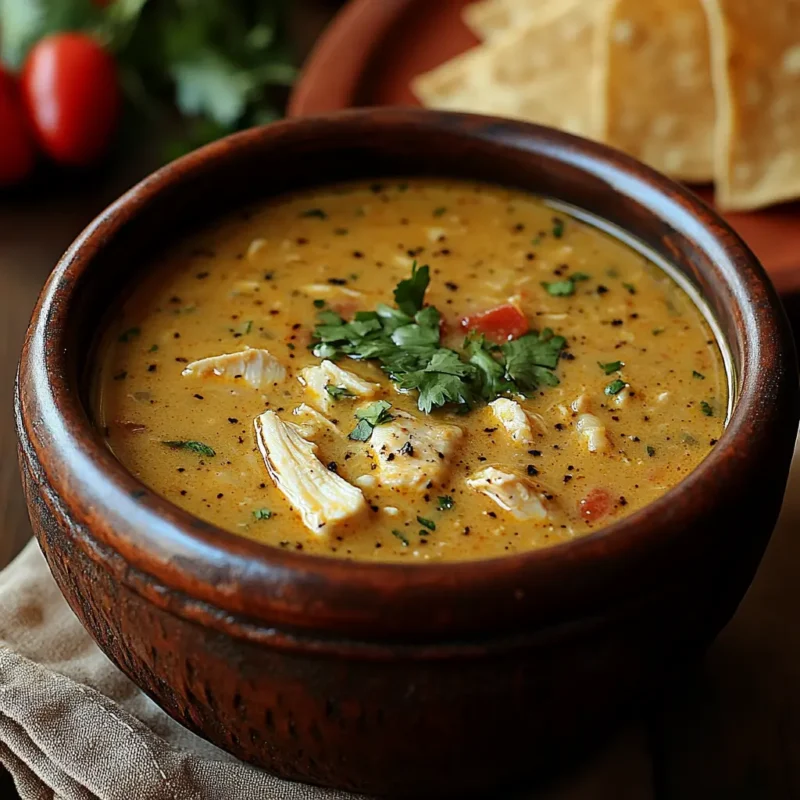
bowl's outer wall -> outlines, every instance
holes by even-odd
[[[16,402],[23,482],[35,532],[66,599],[101,646],[129,676],[181,722],[239,756],[289,777],[382,794],[458,793],[495,784],[549,758],[549,750],[608,717],[670,669],[704,647],[733,613],[755,572],[780,508],[798,419],[798,385],[793,344],[778,302],[763,272],[735,235],[692,197],[625,157],[565,135],[523,125],[455,115],[372,110],[319,121],[302,120],[240,135],[175,163],[136,188],[95,223],[64,259],[40,298],[23,351]],[[344,178],[407,174],[451,175],[521,186],[583,207],[633,232],[693,277],[721,323],[737,364],[740,399],[729,428],[706,462],[664,499],[603,532],[563,547],[479,564],[407,568],[350,564],[287,554],[230,536],[188,517],[130,478],[103,448],[77,398],[100,314],[159,246],[179,228],[257,196]]]

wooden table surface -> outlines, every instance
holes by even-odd
[[[597,749],[595,756],[551,787],[525,795],[550,800],[786,800],[800,797],[800,611],[800,462],[793,471],[782,517],[755,582],[734,619],[713,646],[702,664],[683,677],[644,715]],[[0,197],[0,398],[0,530],[0,567],[9,561],[31,536],[18,478],[11,398],[18,353],[31,308],[42,285],[61,253],[86,223],[110,201],[158,163],[153,153],[145,150],[129,161],[118,161],[107,174],[61,183],[24,196]],[[296,2],[294,33],[300,52],[305,52],[337,4],[320,0]],[[0,774],[0,798],[15,797],[9,779]],[[731,498],[731,502],[757,502],[756,498]]]

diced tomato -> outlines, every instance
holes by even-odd
[[[489,310],[468,316],[461,320],[461,325],[467,332],[474,331],[480,333],[493,342],[500,343],[515,339],[528,332],[529,328],[528,320],[522,312],[513,304],[505,304]]]
[[[579,510],[582,516],[588,521],[598,520],[607,515],[611,509],[612,505],[612,499],[611,495],[607,490],[600,488],[594,488],[588,492],[586,496],[581,499],[579,505]]]

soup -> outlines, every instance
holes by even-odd
[[[703,461],[723,431],[728,405],[727,376],[719,346],[702,312],[673,278],[627,244],[525,193],[493,186],[427,179],[327,187],[270,200],[195,233],[167,252],[119,309],[100,344],[94,411],[108,446],[133,474],[176,505],[227,530],[282,548],[337,557],[385,561],[463,560],[503,555],[559,544],[609,524],[659,498]]]

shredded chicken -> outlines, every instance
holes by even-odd
[[[308,405],[304,403],[296,407],[292,412],[294,416],[298,417],[297,421],[293,423],[300,434],[304,438],[314,441],[319,438],[324,431],[328,430],[339,436],[343,435],[333,422],[316,410]]]
[[[584,413],[579,415],[576,424],[576,429],[579,435],[585,439],[587,448],[590,452],[605,452],[608,448],[610,444],[606,428],[599,418],[589,413]]]
[[[518,402],[505,398],[499,398],[488,404],[496,419],[503,427],[513,441],[525,445],[530,444],[533,439],[533,432],[529,416]]]
[[[223,354],[198,360],[188,364],[182,372],[182,376],[206,378],[214,377],[229,380],[242,380],[253,388],[259,389],[277,383],[286,377],[286,368],[267,350],[254,348],[235,353]]]
[[[393,411],[395,418],[390,422],[376,426],[369,442],[376,455],[381,483],[385,486],[417,491],[444,482],[449,474],[451,458],[464,433],[458,426],[419,419],[405,412]]]
[[[380,386],[362,379],[353,373],[339,367],[329,360],[324,360],[318,365],[301,370],[297,379],[308,389],[311,396],[311,400],[321,411],[328,411],[334,401],[326,389],[327,386],[340,387],[352,395],[362,398],[370,398],[380,391]]]
[[[516,518],[522,520],[545,520],[549,518],[547,506],[547,496],[538,487],[522,476],[492,467],[487,467],[474,474],[466,480],[467,486],[485,494],[503,509],[509,512]]]
[[[286,497],[300,515],[305,526],[315,534],[326,534],[348,523],[354,522],[367,511],[367,504],[360,490],[323,465],[317,457],[317,446],[303,438],[293,424],[282,421],[274,411],[266,411],[256,418],[255,425],[257,442],[268,471],[276,486]]]

